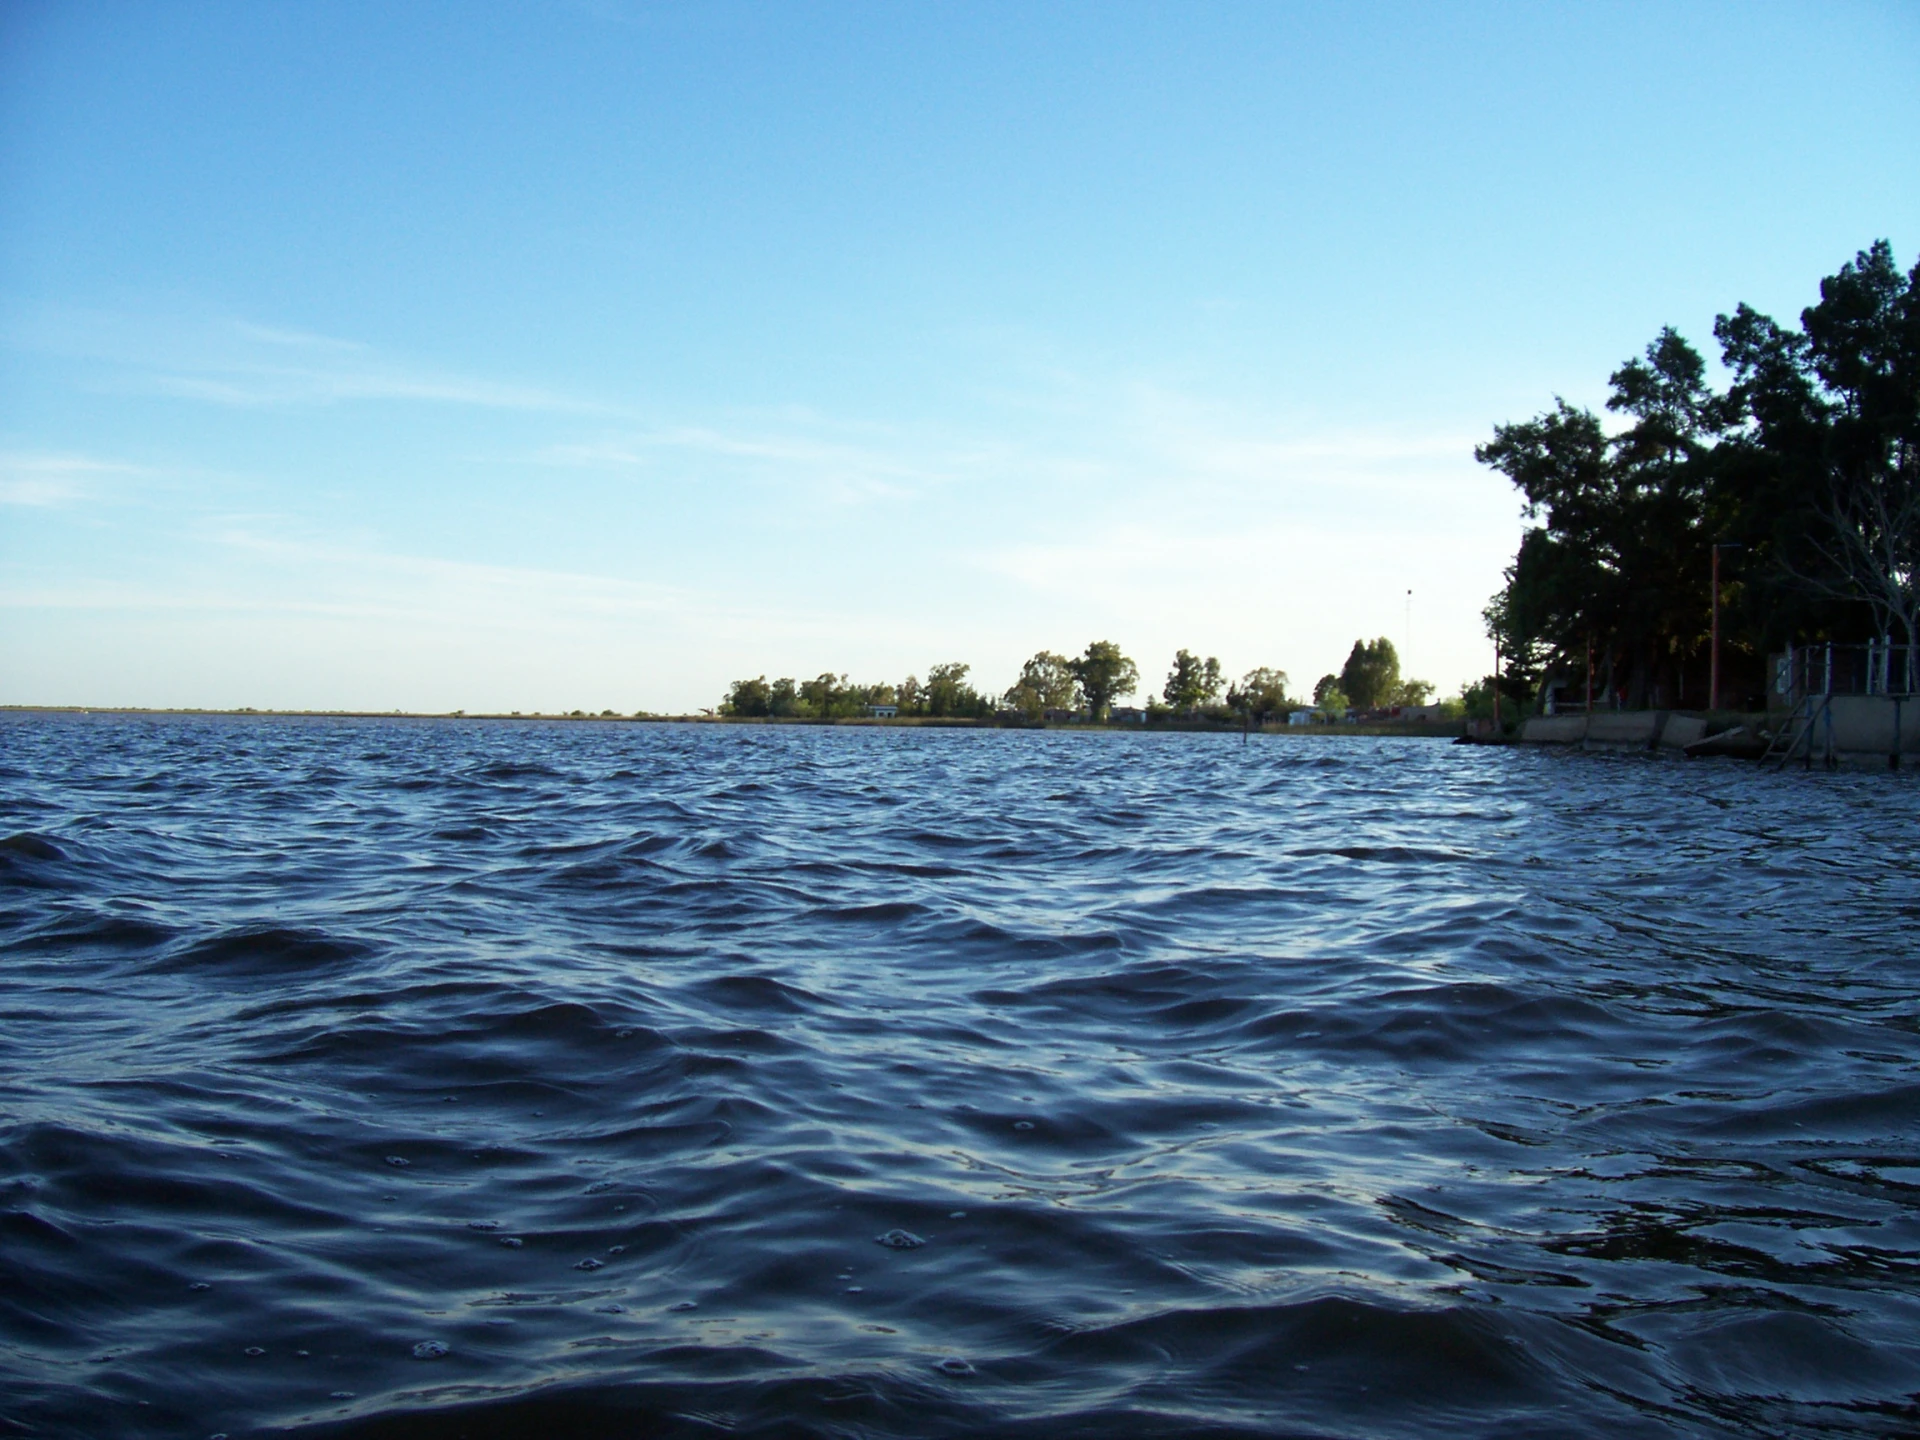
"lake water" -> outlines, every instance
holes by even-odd
[[[856,1437],[1913,1435],[1920,1426],[1920,790],[1909,775],[1773,774],[1749,766],[1357,739],[575,724],[19,717],[0,722],[0,1431],[0,1435],[760,1435]]]

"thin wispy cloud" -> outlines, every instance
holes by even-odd
[[[364,342],[245,319],[163,316],[91,310],[45,310],[8,327],[5,338],[13,347],[91,364],[93,372],[86,382],[98,388],[164,395],[228,407],[328,406],[354,402],[409,402],[581,415],[611,413],[613,408],[601,401],[545,387],[469,374],[389,355]]]
[[[236,363],[196,370],[152,371],[136,379],[133,387],[182,398],[242,407],[329,405],[358,401],[413,401],[507,410],[594,413],[607,407],[537,388],[500,383],[469,377],[383,366],[311,365],[303,366]]]
[[[80,455],[0,453],[0,504],[46,508],[70,505],[96,494],[102,481],[144,473],[140,467]]]
[[[373,615],[418,614],[428,611],[498,618],[520,616],[530,627],[553,623],[556,606],[569,612],[608,615],[660,615],[684,606],[690,598],[687,591],[668,585],[548,568],[480,563],[348,544],[335,540],[288,537],[251,524],[215,523],[202,532],[207,542],[323,580],[326,588],[350,590],[357,600],[301,600],[303,607]],[[537,595],[539,605],[526,603]]]
[[[969,563],[996,578],[1045,595],[1107,594],[1116,606],[1147,593],[1170,605],[1195,587],[1239,586],[1254,576],[1265,590],[1299,576],[1324,589],[1338,587],[1340,573],[1364,570],[1369,549],[1407,545],[1430,550],[1438,536],[1493,537],[1504,546],[1512,509],[1503,486],[1473,464],[1471,440],[1453,433],[1310,431],[1271,424],[1200,396],[1129,385],[1110,393],[1098,479],[1103,503],[1093,517],[1069,512],[969,551]],[[1356,534],[1351,517],[1361,504],[1374,511],[1364,538]]]
[[[1478,436],[1454,431],[1400,430],[1373,424],[1364,429],[1316,426],[1299,420],[1272,421],[1204,395],[1136,382],[1125,387],[1121,397],[1125,428],[1133,443],[1149,452],[1164,455],[1204,474],[1266,478],[1311,466],[1326,470],[1373,470],[1388,474],[1394,466],[1442,461],[1469,462]]]
[[[333,351],[364,352],[371,348],[364,343],[295,329],[262,325],[247,321],[235,321],[233,326],[241,334],[250,339],[284,347]]]
[[[955,479],[961,468],[958,458],[935,447],[900,437],[892,448],[858,444],[803,433],[687,424],[661,426],[593,440],[560,442],[538,449],[530,458],[537,465],[592,470],[638,470],[660,465],[664,457],[706,458],[733,469],[809,487],[813,499],[832,503],[852,503],[901,497]]]
[[[292,646],[352,655],[364,674],[379,674],[412,695],[421,684],[444,696],[426,704],[537,704],[555,674],[572,674],[584,695],[660,704],[652,689],[664,684],[685,692],[681,707],[712,702],[719,682],[706,671],[715,648],[753,654],[762,669],[811,653],[831,661],[862,618],[801,597],[742,593],[723,584],[689,585],[579,570],[473,561],[401,550],[374,539],[314,532],[286,516],[217,515],[163,539],[170,566],[152,575],[70,574],[28,567],[0,578],[0,613],[12,613],[18,635],[60,624],[135,626],[158,637],[176,637],[212,626],[242,655]],[[878,627],[902,646],[926,639],[904,616],[886,615]],[[463,679],[433,667],[450,654],[463,658]]]
[[[531,456],[532,463],[543,466],[591,470],[644,468],[658,459],[644,444],[627,441],[585,441],[558,443],[541,448]]]

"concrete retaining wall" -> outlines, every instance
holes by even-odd
[[[1833,748],[1838,752],[1886,757],[1893,754],[1920,755],[1920,700],[1881,696],[1833,696],[1830,703],[1833,726]],[[1825,753],[1826,743],[1824,727],[1815,727],[1815,754]]]
[[[1700,717],[1660,711],[1640,711],[1528,717],[1523,723],[1518,737],[1521,743],[1626,749],[1682,748],[1706,737],[1706,721]],[[1831,698],[1832,749],[1838,758],[1856,761],[1886,760],[1891,755],[1920,756],[1920,698],[1876,696],[1835,696]],[[1829,749],[1825,720],[1816,725],[1812,749],[1817,762]]]
[[[1667,712],[1645,711],[1641,712],[1597,712],[1589,715],[1585,745],[1641,749],[1650,749],[1656,743]]]
[[[1536,716],[1527,718],[1522,724],[1519,736],[1521,743],[1538,744],[1578,744],[1585,740],[1588,717],[1584,714],[1563,716]]]
[[[1676,720],[1682,720],[1704,732],[1704,723],[1687,717],[1671,717],[1665,711],[1641,711],[1528,717],[1523,723],[1519,737],[1522,743],[1580,745],[1587,748],[1651,749],[1658,743],[1667,743],[1665,731]],[[1681,746],[1698,737],[1698,733],[1689,733],[1686,738],[1670,742]]]
[[[1660,747],[1680,749],[1705,738],[1707,722],[1701,717],[1673,714],[1668,717],[1661,731],[1659,741]]]

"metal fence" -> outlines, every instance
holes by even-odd
[[[1875,642],[1862,645],[1829,643],[1789,648],[1785,653],[1773,656],[1773,695],[1778,703],[1789,705],[1808,695],[1870,695],[1909,696],[1920,693],[1920,647]]]

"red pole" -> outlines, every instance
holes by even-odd
[[[1711,549],[1712,590],[1710,660],[1709,711],[1718,710],[1719,688],[1719,648],[1720,642],[1719,619],[1719,558],[1720,546],[1716,543]]]

